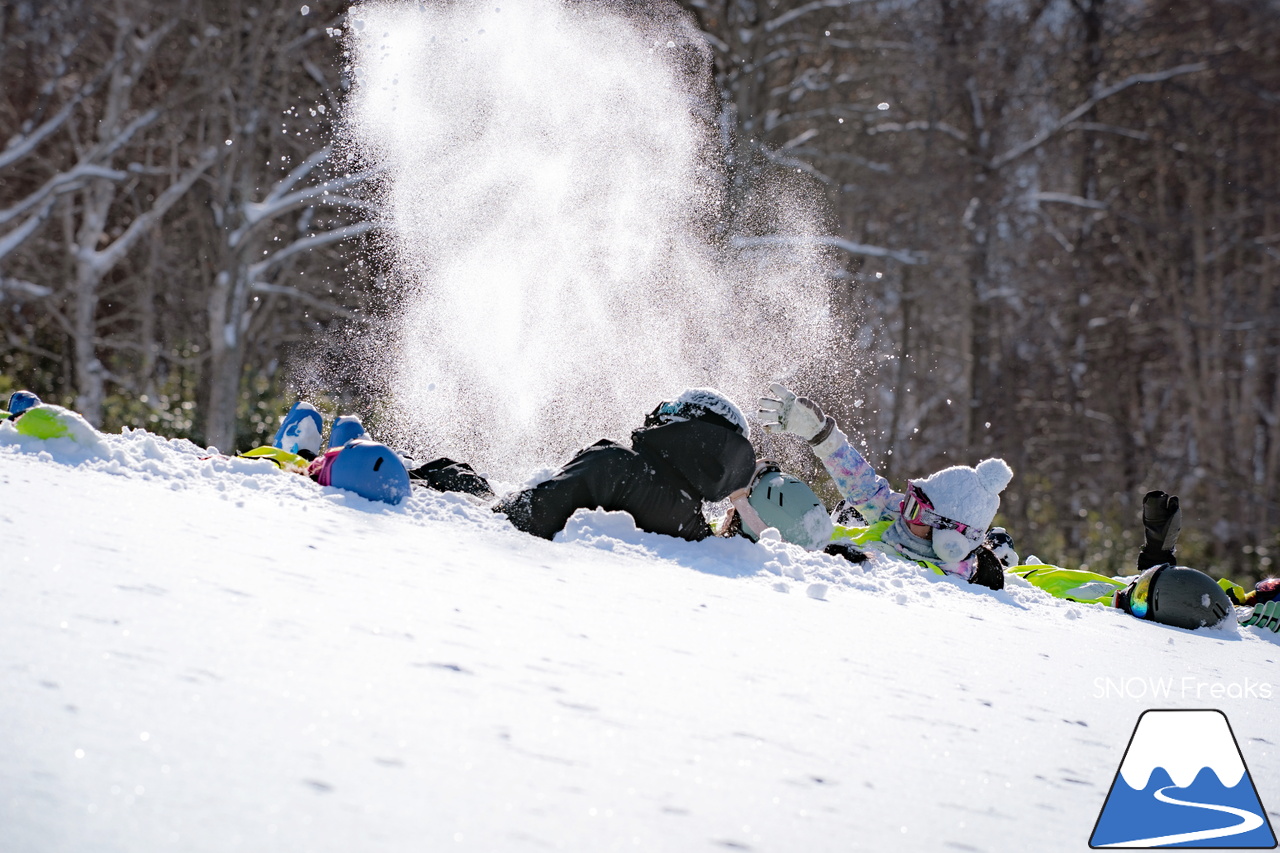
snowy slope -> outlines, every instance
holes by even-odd
[[[1280,808],[1280,768],[1274,732],[1278,637],[1250,629],[1190,632],[1142,623],[1117,611],[1057,601],[1023,586],[992,594],[888,560],[867,570],[775,542],[715,541],[693,544],[636,532],[626,516],[587,512],[555,544],[525,536],[460,496],[418,492],[399,508],[375,504],[257,462],[203,457],[204,450],[136,430],[84,450],[64,440],[40,444],[0,426],[0,528],[6,563],[0,575],[0,850],[25,853],[64,851],[786,850],[1083,850],[1140,712],[1151,707],[1220,708],[1227,714],[1265,806]]]

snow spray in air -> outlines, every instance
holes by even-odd
[[[351,8],[348,32],[353,88],[346,121],[361,158],[383,168],[382,217],[402,295],[398,322],[369,366],[392,377],[394,437],[415,450],[467,459],[483,470],[514,477],[538,464],[560,464],[574,450],[605,436],[624,440],[653,406],[690,386],[716,386],[749,410],[772,378],[811,366],[824,355],[830,336],[825,255],[808,237],[818,232],[817,205],[794,190],[734,199],[729,192],[708,48],[686,13],[669,3],[571,2],[564,0],[369,2]],[[752,222],[750,236],[732,233],[746,218]]]

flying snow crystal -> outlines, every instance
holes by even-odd
[[[533,0],[499,10],[479,2],[400,4],[380,0],[355,5],[348,34],[356,80],[346,122],[363,159],[386,169],[381,208],[403,294],[396,325],[364,355],[367,370],[389,379],[394,395],[388,436],[417,451],[455,455],[493,473],[516,475],[539,463],[560,463],[575,449],[604,436],[622,440],[656,404],[691,386],[715,386],[748,407],[773,378],[815,365],[831,340],[824,252],[807,239],[819,230],[818,201],[778,184],[756,188],[751,199],[730,203],[708,52],[689,17],[673,4],[572,3]],[[736,209],[737,222],[749,221],[751,240],[733,240],[728,223]]]

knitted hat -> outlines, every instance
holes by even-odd
[[[990,458],[981,462],[974,468],[955,466],[941,470],[922,480],[913,481],[929,500],[937,514],[976,528],[985,533],[989,528],[1000,505],[999,493],[1011,482],[1013,472],[1001,458]],[[933,531],[932,545],[935,552],[942,561],[949,563],[959,562],[979,544],[967,539],[957,531],[937,529]]]

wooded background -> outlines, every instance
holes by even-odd
[[[943,466],[999,454],[1018,472],[1000,513],[1025,555],[1107,571],[1127,571],[1140,539],[1140,497],[1150,487],[1180,493],[1186,508],[1181,556],[1187,563],[1238,577],[1270,575],[1280,529],[1280,5],[1270,0],[1055,0],[875,2],[871,0],[684,0],[711,49],[732,193],[747,195],[799,170],[827,197],[836,308],[868,357],[813,390],[895,484]],[[389,305],[366,173],[333,144],[345,93],[342,2],[171,2],[167,0],[2,0],[0,10],[0,394],[24,386],[112,431],[131,424],[231,450],[260,442],[298,391],[359,407],[371,390],[316,371],[326,350]],[[745,239],[746,229],[724,222],[724,240]]]

